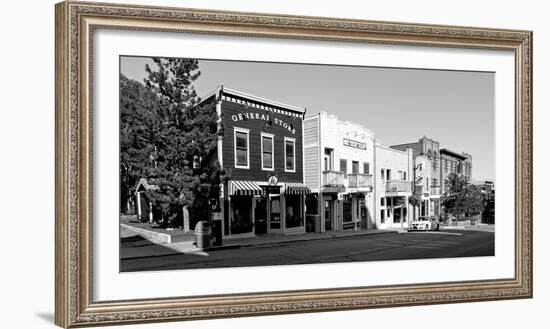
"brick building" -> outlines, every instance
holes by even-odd
[[[416,172],[416,188],[415,192],[421,199],[421,206],[419,210],[419,215],[436,216],[441,213],[440,197],[446,192],[445,182],[450,174],[455,173],[465,176],[470,182],[472,178],[472,155],[465,153],[458,153],[445,148],[440,148],[439,142],[424,136],[415,142],[393,145],[390,148],[401,150],[412,149],[415,160],[415,166],[422,164]]]

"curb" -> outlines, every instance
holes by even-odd
[[[166,233],[158,232],[137,227],[124,223],[120,223],[121,227],[122,227],[139,235],[143,238],[149,241],[153,241],[154,243],[161,244],[168,244],[189,241],[181,238],[186,234],[178,235],[173,235]]]
[[[187,252],[211,251],[220,250],[238,249],[249,247],[271,246],[292,243],[313,241],[333,239],[347,239],[362,236],[374,235],[389,234],[397,234],[400,232],[396,231],[386,230],[388,231],[374,232],[370,232],[360,233],[352,235],[346,235],[340,236],[336,235],[319,237],[314,237],[291,240],[272,242],[247,243],[239,244],[230,244],[219,246],[212,246],[207,248],[199,249],[192,250]],[[157,257],[180,255],[185,252],[178,252],[174,251],[173,253],[168,253],[160,255],[148,255],[129,257],[121,257],[120,260],[142,259],[146,258]]]
[[[143,258],[160,257],[171,256],[180,255],[186,253],[206,251],[222,250],[227,249],[237,249],[241,248],[241,245],[228,245],[226,246],[217,246],[200,249],[199,248],[192,250],[191,250],[184,252],[179,252],[175,251],[170,253],[166,253],[161,255],[147,255],[139,256],[125,257],[121,257],[120,260],[145,259]],[[153,245],[155,244],[150,244]]]
[[[341,236],[335,235],[324,237],[320,237],[306,238],[293,240],[273,242],[257,243],[240,244],[239,247],[244,247],[269,246],[290,243],[303,242],[323,240],[336,239],[345,239],[357,237],[362,236],[374,235],[389,234],[395,234],[399,231],[384,231],[382,232],[378,232],[374,233],[372,232],[360,234],[348,235]]]

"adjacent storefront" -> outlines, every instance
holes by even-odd
[[[359,124],[347,121],[339,120],[337,116],[323,112],[307,117],[304,121],[304,152],[306,161],[305,168],[305,183],[312,191],[306,216],[310,222],[311,230],[317,232],[368,229],[374,227],[374,201],[372,168],[374,167],[374,137],[371,131]]]

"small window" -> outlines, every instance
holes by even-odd
[[[249,134],[247,130],[239,130],[235,129],[235,167],[249,169],[249,139],[248,141]]]
[[[380,204],[381,206],[385,206],[385,198],[383,197],[381,198],[380,199]]]
[[[340,171],[344,173],[344,178],[347,178],[347,160],[345,159],[340,159]]]
[[[359,162],[357,161],[352,161],[352,173],[354,174],[358,174],[359,172]]]
[[[381,169],[381,173],[380,175],[382,183],[384,180],[385,182],[385,169]]]
[[[273,135],[263,134],[261,135],[262,145],[261,144],[262,152],[262,170],[273,170],[274,166],[273,151]]]
[[[292,139],[285,138],[285,171],[288,171],[295,172],[295,141],[296,140]]]
[[[366,162],[366,163],[363,164],[363,170],[364,174],[370,174],[370,164]]]
[[[385,211],[383,208],[380,213],[381,215],[381,224],[384,224],[385,222]]]

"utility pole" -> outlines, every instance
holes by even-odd
[[[412,194],[413,198],[415,198],[415,201],[413,205],[413,221],[416,221],[416,201],[417,199],[415,197],[416,191],[416,179],[417,179],[416,175],[416,171],[418,170],[422,170],[422,163],[419,164],[413,167],[413,171],[412,188]]]

